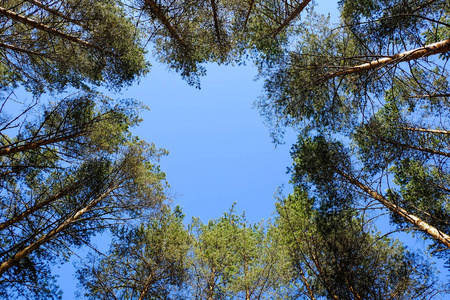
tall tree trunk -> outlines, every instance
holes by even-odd
[[[155,14],[158,19],[165,27],[169,32],[170,34],[180,45],[181,46],[187,50],[188,46],[169,21],[168,19],[162,11],[157,3],[153,0],[145,0],[145,4],[147,4],[152,12]]]
[[[31,207],[28,207],[25,211],[0,224],[0,231],[1,231],[10,226],[16,223],[21,221],[33,213],[50,204],[57,200],[62,198],[66,196],[71,192],[82,186],[82,182],[78,182],[66,188],[53,195]]]
[[[403,143],[398,142],[393,140],[384,138],[382,137],[376,136],[375,139],[379,140],[386,143],[397,146],[402,148],[409,149],[417,150],[423,152],[429,153],[435,155],[439,155],[443,156],[450,157],[450,153],[432,149],[415,146]]]
[[[312,288],[308,282],[304,270],[303,272],[302,266],[298,262],[296,270],[299,272],[300,278],[307,291],[308,295],[311,300],[316,300],[314,293]],[[293,237],[297,247],[297,251],[301,249],[300,243],[301,239],[298,238],[295,234],[295,229],[290,220],[290,218],[287,210],[286,207],[284,207],[286,215],[286,219],[290,228],[291,228]]]
[[[401,127],[401,129],[409,131],[414,131],[419,132],[430,133],[441,134],[450,135],[450,131],[443,130],[431,129],[426,128],[408,127]]]
[[[33,28],[47,32],[54,35],[59,36],[66,40],[74,42],[87,47],[93,48],[99,50],[103,52],[110,52],[105,49],[81,39],[71,35],[65,33],[42,23],[40,23],[31,19],[14,12],[6,9],[0,6],[0,14],[12,20],[17,21],[32,27]]]
[[[249,8],[246,14],[246,16],[244,22],[243,30],[245,31],[247,27],[248,21],[252,11],[254,4],[255,0],[250,0],[249,4]]]
[[[15,153],[27,151],[36,149],[43,146],[69,140],[69,139],[83,135],[83,131],[79,131],[74,133],[66,135],[59,137],[54,137],[46,139],[44,139],[36,141],[31,141],[19,146],[6,146],[0,147],[0,156],[10,155]]]
[[[397,205],[392,203],[378,193],[362,183],[355,178],[348,174],[338,169],[334,169],[335,171],[349,182],[362,190],[374,199],[378,201],[387,208],[393,213],[403,218],[407,222],[411,224],[419,230],[435,240],[449,248],[450,248],[450,236],[446,234],[434,227],[417,217],[409,213],[404,209]]]
[[[217,41],[219,45],[222,45],[222,40],[220,32],[220,28],[218,16],[217,10],[217,6],[215,0],[210,0],[211,2],[211,6],[213,13],[214,26],[216,35]]]
[[[73,215],[65,220],[57,227],[41,237],[37,240],[29,245],[25,247],[10,258],[0,264],[0,276],[12,267],[21,260],[23,259],[39,248],[39,247],[48,242],[54,238],[65,229],[73,223],[77,221],[80,217],[90,209],[100,202],[120,186],[117,184],[108,189],[98,197],[89,202],[86,206],[78,211]]]
[[[303,1],[283,22],[276,30],[272,32],[271,37],[274,38],[286,27],[289,25],[292,20],[298,16],[311,1],[312,0],[303,0]]]
[[[358,73],[371,70],[388,65],[397,63],[402,62],[414,60],[419,58],[426,57],[437,54],[441,54],[450,51],[450,39],[442,41],[411,50],[396,54],[392,56],[382,58],[374,60],[370,62],[359,65],[357,65],[341,71],[328,73],[322,76],[323,79],[328,80],[336,77],[341,76]]]

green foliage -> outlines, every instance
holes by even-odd
[[[144,50],[140,43],[141,33],[137,32],[135,26],[125,14],[122,4],[118,1],[75,1],[67,0],[56,3],[51,1],[35,1],[41,5],[25,1],[1,1],[1,6],[5,9],[29,19],[28,23],[9,17],[5,14],[1,14],[0,21],[2,39],[0,67],[7,72],[0,72],[1,76],[2,88],[9,86],[13,87],[20,83],[30,90],[37,94],[50,90],[60,91],[68,85],[78,88],[91,84],[97,85],[106,82],[111,89],[117,90],[124,86],[128,85],[147,72],[148,67],[144,57]]]
[[[217,220],[211,220],[206,224],[195,218],[190,226],[195,238],[193,246],[191,274],[192,273],[190,284],[191,288],[191,297],[197,299],[255,299],[266,298],[276,295],[282,295],[280,288],[283,282],[279,272],[284,260],[281,252],[277,252],[274,239],[267,233],[267,229],[261,224],[250,224],[245,218],[245,213],[240,216],[235,214],[232,206],[230,211]]]
[[[448,233],[448,163],[449,153],[448,106],[449,92],[447,59],[448,47],[429,46],[421,49],[423,56],[414,56],[415,51],[428,43],[443,42],[447,40],[449,1],[381,0],[340,1],[341,23],[334,29],[320,16],[311,16],[292,51],[262,70],[260,74],[266,78],[264,94],[258,105],[273,127],[289,125],[299,129],[300,137],[292,152],[294,157],[293,180],[296,186],[306,189],[319,200],[315,207],[324,211],[338,211],[357,204],[363,206],[373,199],[390,208],[392,221],[402,228],[419,228],[418,224],[402,216],[389,202],[393,203],[410,215],[419,218],[439,232],[435,235],[420,228],[434,244],[439,235]],[[447,247],[435,244],[438,250]],[[443,257],[448,252],[439,252]]]
[[[0,284],[12,299],[27,293],[40,290],[53,294],[42,294],[42,297],[54,297],[54,288],[44,289],[53,281],[50,267],[54,263],[67,260],[72,252],[70,247],[78,247],[89,243],[91,237],[122,220],[145,218],[165,200],[165,186],[164,175],[157,164],[158,157],[166,153],[130,135],[129,128],[138,124],[140,104],[128,100],[116,103],[97,94],[82,94],[77,97],[63,99],[42,109],[42,116],[20,123],[20,119],[4,120],[3,129],[14,128],[17,121],[21,128],[13,139],[3,135],[1,151],[1,173],[2,177],[0,207],[1,212],[0,225],[0,270],[1,275]]]
[[[182,224],[183,219],[180,215],[181,210],[177,207],[172,213],[168,208],[164,208],[146,223],[130,228],[120,226],[113,231],[113,238],[110,250],[106,255],[91,254],[85,263],[77,272],[80,283],[84,290],[83,295],[88,299],[179,299],[185,285],[187,273],[187,254],[191,241],[190,237]]]
[[[293,276],[300,294],[310,299],[316,299],[323,297],[330,299],[386,299],[390,297],[397,299],[404,299],[419,298],[431,291],[430,284],[433,280],[431,267],[422,258],[408,251],[397,241],[373,231],[372,225],[354,210],[348,209],[325,214],[313,206],[317,199],[308,198],[308,193],[298,187],[293,194],[277,203],[277,216],[275,230],[279,231],[283,246],[287,247]]]

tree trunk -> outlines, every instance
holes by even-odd
[[[439,155],[443,156],[450,157],[450,153],[437,150],[436,150],[425,148],[420,147],[407,144],[398,142],[390,139],[386,139],[378,136],[375,136],[376,139],[389,144],[397,146],[403,148],[417,150],[423,152],[429,153],[435,155]]]
[[[12,20],[17,21],[30,26],[33,28],[47,32],[54,35],[62,37],[62,38],[79,44],[85,46],[99,50],[103,52],[109,52],[104,49],[98,46],[76,37],[65,33],[49,26],[38,22],[26,17],[4,8],[0,6],[0,15],[4,15],[6,17]]]
[[[65,229],[71,224],[76,221],[85,213],[91,208],[97,204],[101,201],[117,188],[120,186],[118,184],[111,187],[106,191],[98,197],[89,202],[86,206],[64,221],[56,228],[52,230],[31,244],[27,246],[18,252],[13,256],[0,264],[0,276],[12,267],[21,260],[26,257],[41,246],[56,237],[59,233]]]
[[[71,192],[82,186],[82,182],[78,182],[73,185],[68,187],[57,193],[49,197],[45,200],[33,206],[28,208],[24,211],[23,212],[0,224],[0,231],[1,231],[15,223],[19,222],[28,216],[42,208],[67,195]]]
[[[80,136],[84,133],[81,131],[59,137],[56,137],[45,139],[40,140],[32,142],[27,142],[26,144],[18,146],[6,146],[0,147],[0,156],[10,155],[15,153],[27,151],[36,149],[42,146],[43,146],[69,140],[69,139]]]
[[[450,131],[443,130],[431,129],[424,128],[408,127],[401,127],[401,129],[409,131],[414,131],[419,132],[430,133],[441,134],[450,135]]]
[[[251,14],[254,4],[255,0],[250,0],[249,4],[249,8],[246,14],[246,15],[243,28],[244,32],[246,30],[249,18]]]
[[[341,71],[329,73],[322,76],[323,79],[328,80],[337,77],[371,70],[388,65],[397,63],[402,62],[414,60],[419,58],[426,57],[437,54],[445,53],[450,51],[450,39],[442,41],[411,50],[396,54],[392,56],[382,58],[374,60],[370,62],[355,66]]]
[[[298,16],[311,1],[312,0],[303,0],[303,1],[283,22],[273,33],[272,31],[271,37],[274,38],[286,27],[289,25],[292,20]]]
[[[214,26],[217,40],[218,44],[221,45],[222,43],[222,39],[221,39],[219,22],[218,17],[217,10],[217,6],[215,0],[211,0],[211,5],[213,13]]]
[[[145,0],[145,4],[149,6],[151,11],[155,14],[158,19],[166,28],[169,32],[170,34],[183,48],[188,49],[188,48],[182,37],[180,36],[164,14],[161,10],[159,6],[155,1],[151,0]]]
[[[347,180],[352,184],[356,186],[365,192],[369,195],[374,199],[378,201],[392,212],[397,215],[401,217],[407,222],[411,224],[424,233],[438,242],[450,248],[450,236],[444,233],[417,217],[409,213],[404,209],[392,203],[378,193],[351,176],[338,169],[334,169],[336,172]]]

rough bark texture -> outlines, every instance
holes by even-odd
[[[184,48],[187,49],[187,45],[182,38],[171,24],[160,8],[158,4],[155,1],[151,0],[145,0],[145,2],[158,19],[165,27],[169,32],[172,37]]]
[[[76,133],[65,135],[61,137],[57,137],[28,142],[22,145],[16,146],[9,146],[1,147],[0,150],[0,156],[10,155],[15,153],[33,150],[45,145],[57,143],[62,141],[66,141],[75,137],[80,136],[84,133],[82,132],[76,132]]]
[[[26,257],[41,246],[56,237],[59,233],[65,229],[71,224],[76,221],[85,213],[91,208],[97,204],[114,191],[119,185],[114,185],[116,186],[111,187],[101,195],[89,202],[86,206],[64,221],[60,225],[29,245],[25,247],[10,258],[0,264],[0,275],[1,275],[21,260]]]
[[[28,216],[42,208],[67,195],[81,186],[81,183],[77,183],[73,185],[68,187],[57,193],[56,194],[49,197],[43,201],[39,202],[33,206],[26,209],[25,211],[0,224],[0,231],[10,226],[15,223],[19,222]]]
[[[340,170],[336,169],[334,170],[351,183],[359,188],[369,195],[369,196],[378,201],[392,212],[397,215],[401,217],[407,222],[413,225],[419,230],[423,232],[433,239],[449,248],[450,248],[450,236],[444,233],[417,217],[409,213],[404,209],[399,206],[392,203],[378,193],[351,176],[352,175],[347,174]]]
[[[419,58],[426,57],[437,54],[441,54],[450,51],[450,39],[442,41],[411,50],[396,54],[392,56],[377,59],[370,62],[355,66],[341,71],[335,72],[330,73],[323,75],[323,79],[328,80],[337,77],[371,70],[388,65],[397,63],[402,62],[414,60]]]
[[[292,20],[298,16],[311,1],[312,0],[304,0],[283,22],[271,35],[272,38],[275,38],[283,29],[289,25]]]
[[[76,37],[65,33],[49,26],[38,22],[26,17],[4,8],[0,6],[0,14],[12,20],[17,21],[30,26],[36,29],[44,31],[54,35],[59,36],[67,40],[77,43],[81,45],[99,50],[103,52],[107,52],[105,50],[98,46]]]

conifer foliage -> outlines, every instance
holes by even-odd
[[[61,293],[52,272],[55,265],[69,260],[76,248],[87,246],[95,249],[78,264],[79,297],[91,299],[431,299],[445,295],[448,289],[436,283],[435,272],[423,254],[404,247],[400,241],[376,230],[376,218],[385,212],[398,230],[416,233],[427,240],[433,253],[449,262],[450,232],[450,175],[449,171],[450,93],[448,62],[450,55],[450,3],[446,0],[339,0],[340,24],[334,24],[314,11],[312,0],[170,0],[91,1],[87,0],[0,0],[0,299],[60,299]],[[253,224],[233,209],[217,219],[206,222],[194,218],[188,226],[180,207],[170,208],[164,175],[157,162],[167,152],[134,136],[130,131],[141,122],[139,113],[147,107],[135,99],[114,99],[99,92],[100,88],[112,94],[139,80],[151,69],[145,55],[150,49],[155,58],[176,71],[190,84],[199,87],[206,63],[237,64],[253,61],[265,82],[263,94],[257,104],[278,140],[287,126],[294,127],[300,137],[292,149],[291,181],[295,192],[277,200],[274,220]],[[97,234],[112,236],[108,252],[102,253],[90,243]],[[30,93],[31,101],[21,99],[23,93]],[[16,100],[24,105],[17,109]]]

